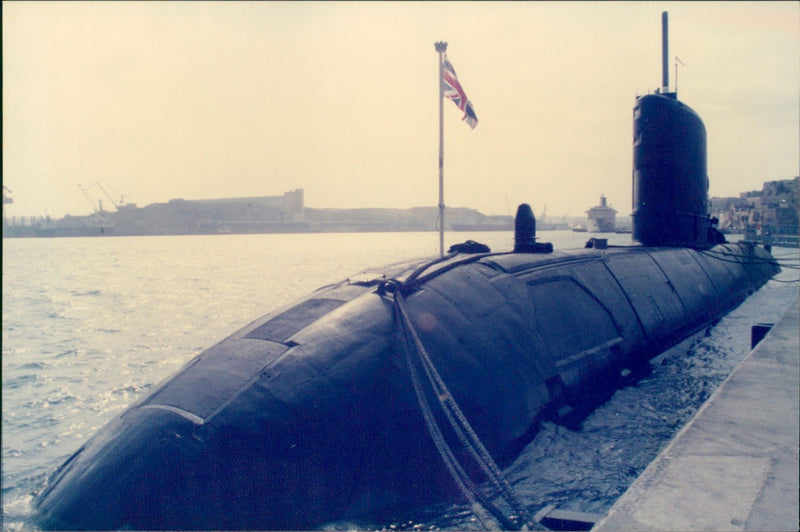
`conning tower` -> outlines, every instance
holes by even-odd
[[[667,12],[662,12],[662,87],[654,94],[638,97],[633,112],[633,193],[632,238],[647,246],[685,246],[699,248],[709,247],[717,241],[708,213],[708,189],[706,141],[706,131],[703,122],[697,113],[677,99],[677,92],[669,92],[668,65],[668,23]]]

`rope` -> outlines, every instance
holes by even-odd
[[[448,445],[436,421],[430,405],[425,397],[419,375],[411,357],[410,351],[405,348],[406,361],[410,371],[413,387],[424,418],[427,429],[443,461],[459,490],[469,503],[473,513],[484,529],[499,529],[498,525],[489,516],[485,507],[476,500],[477,489],[461,466]],[[406,329],[404,329],[404,345],[407,345]]]
[[[413,345],[432,390],[439,400],[442,409],[453,431],[481,469],[512,509],[523,521],[522,529],[528,530],[527,526],[534,526],[533,522],[511,486],[474,431],[442,379],[420,339],[407,312],[400,282],[395,280],[388,280],[380,292],[385,293],[386,288],[393,288],[396,313],[403,332],[406,359],[410,372],[413,386],[429,432],[440,454],[456,484],[468,500],[481,524],[485,526],[484,520],[488,518],[484,513],[478,501],[489,511],[508,529],[517,529],[516,525],[496,509],[477,489],[457,460],[452,450],[445,440],[433,414],[422,387],[417,369],[411,356],[409,344]]]
[[[774,259],[776,258],[762,259],[751,256],[728,252],[713,250],[698,250],[699,253],[723,262],[727,262],[736,264],[751,265],[760,265],[767,264],[778,265],[785,268],[798,269],[798,266],[790,265],[786,262],[796,262],[795,258],[785,259]],[[722,257],[730,257],[743,260],[729,260]]]

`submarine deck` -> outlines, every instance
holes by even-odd
[[[797,530],[798,521],[798,455],[800,415],[798,401],[800,390],[800,301],[796,301],[786,314],[709,399],[695,416],[614,505],[606,516],[591,530]]]

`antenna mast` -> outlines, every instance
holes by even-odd
[[[669,92],[669,75],[668,52],[668,12],[664,11],[662,14],[662,89],[661,93],[665,93]]]

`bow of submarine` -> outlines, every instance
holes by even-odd
[[[360,461],[384,462],[388,470],[404,462],[388,462],[415,454],[413,446],[392,453],[376,445],[394,436],[386,431],[398,403],[389,391],[397,365],[390,355],[393,310],[374,293],[347,303],[329,296],[312,298],[284,313],[244,329],[200,355],[164,385],[102,429],[59,470],[39,500],[43,528],[109,529],[126,527],[142,529],[297,528],[312,526],[320,515],[336,515],[340,509],[360,504],[351,486],[368,487],[385,469],[358,467]],[[315,324],[310,330],[294,332],[308,318]]]

